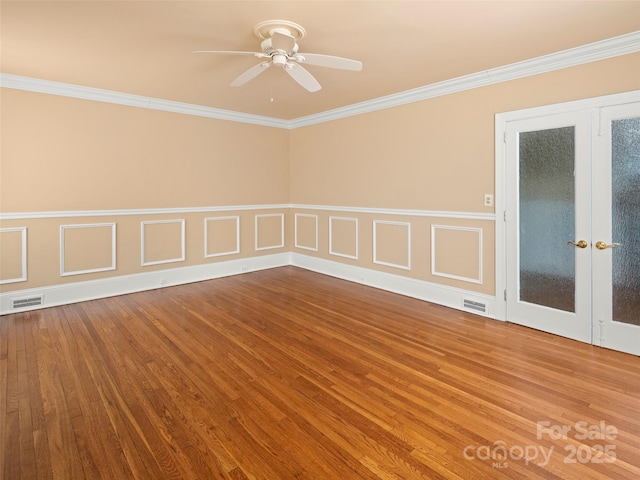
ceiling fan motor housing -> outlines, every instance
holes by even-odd
[[[274,65],[281,66],[285,66],[287,63],[287,56],[283,54],[277,53],[272,56],[272,62]]]
[[[275,37],[271,37],[264,39],[261,43],[262,52],[267,55],[271,55],[276,52],[288,55],[295,55],[298,50],[298,46],[294,38],[287,35],[279,34]]]

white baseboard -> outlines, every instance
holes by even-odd
[[[206,280],[255,271],[289,265],[295,266],[323,274],[366,285],[456,309],[495,319],[496,305],[495,297],[406,277],[296,253],[287,252],[186,267],[169,269],[137,274],[119,276],[84,282],[78,282],[0,293],[0,315],[10,314],[126,294]],[[12,308],[13,301],[41,296],[43,301],[40,305]],[[485,306],[485,312],[464,307],[464,299]]]
[[[487,295],[407,277],[336,262],[293,252],[291,256],[291,265],[346,280],[366,285],[459,310],[468,311],[486,317],[495,319],[496,303],[496,297]],[[464,299],[482,304],[486,307],[484,312],[464,307]]]
[[[69,283],[0,293],[0,315],[15,313],[103,298],[206,280],[282,266],[290,265],[290,253],[285,253],[274,254],[205,264],[187,267],[183,267],[136,274],[119,276],[90,281]],[[43,300],[40,305],[17,308],[12,308],[14,300],[36,297],[42,296]]]

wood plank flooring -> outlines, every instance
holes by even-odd
[[[591,346],[511,324],[502,323],[291,267],[285,267],[210,281],[0,317],[0,474],[5,479],[418,479],[640,479],[640,358]]]

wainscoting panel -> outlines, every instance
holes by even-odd
[[[495,214],[317,206],[266,204],[146,210],[12,213],[0,216],[0,239],[3,243],[1,272],[3,283],[0,295],[0,313],[4,314],[66,303],[242,273],[284,265],[295,265],[464,310],[471,301],[486,306],[482,314],[492,317],[495,294]],[[42,304],[24,306],[16,300],[33,297],[43,298]],[[27,230],[29,234],[27,280]]]
[[[318,250],[292,250],[305,255],[364,268],[368,271],[378,271],[463,290],[483,295],[495,296],[495,215],[491,213],[382,209],[359,207],[339,207],[295,204],[291,206],[291,214],[300,218],[304,214],[318,216]],[[358,281],[368,283],[368,275],[363,275]]]
[[[377,264],[393,267],[406,270],[411,270],[411,223],[407,222],[397,222],[393,221],[373,220],[373,262]]]
[[[205,258],[237,254],[240,253],[240,216],[208,217],[204,219],[205,251]]]
[[[296,248],[314,251],[318,251],[318,215],[296,213],[294,217],[295,218],[294,233],[294,244]]]
[[[141,222],[141,265],[145,266],[176,262],[180,262],[185,260],[185,219],[175,219],[173,220],[167,220],[145,221]]]
[[[99,224],[77,224],[60,226],[60,276],[68,276],[116,270],[116,223],[101,223]]]
[[[0,284],[6,284],[27,281],[27,227],[17,227],[15,228],[4,228],[0,229]]]
[[[258,218],[258,247],[274,247],[288,243],[293,234],[293,229],[283,231],[284,217],[290,213],[288,205],[265,204],[182,208],[80,211],[55,211],[0,214],[0,268],[1,294],[64,284],[98,280],[109,277],[121,277],[146,272],[216,263],[233,258],[244,258],[273,253],[275,251],[256,252],[255,216],[263,214],[268,216]],[[242,271],[248,271],[252,268],[246,263]]]
[[[332,255],[351,259],[358,260],[358,219],[345,217],[329,216],[329,254]]]
[[[439,225],[431,225],[431,271],[432,275],[460,280],[478,284],[482,284],[482,229],[475,228]]]
[[[273,214],[261,214],[255,216],[255,250],[257,251],[281,248],[285,246],[284,213],[277,213]]]

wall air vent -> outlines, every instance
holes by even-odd
[[[38,306],[43,305],[43,295],[37,295],[39,296],[34,296],[16,299],[12,299],[12,309],[18,309],[27,307]]]
[[[487,311],[487,305],[483,303],[467,299],[463,299],[463,308],[464,308],[468,310],[474,311],[482,313],[486,313]]]

